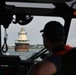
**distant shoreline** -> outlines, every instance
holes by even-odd
[[[39,44],[35,45],[29,45],[29,49],[43,49],[44,48],[43,44]],[[8,46],[8,49],[15,49],[15,46]]]

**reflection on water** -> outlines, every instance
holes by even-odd
[[[3,55],[14,55],[18,56],[23,60],[25,60],[29,58],[30,56],[39,51],[39,49],[29,49],[29,51],[27,52],[18,52],[13,49],[9,49],[8,52],[7,52]],[[40,59],[40,58],[39,57],[39,59]]]

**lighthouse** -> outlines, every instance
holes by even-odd
[[[18,36],[19,36],[17,40],[15,40],[15,51],[23,51],[21,52],[25,51],[29,51],[29,42],[28,41],[30,40],[27,40],[27,33],[26,33],[24,28],[22,26],[21,29],[19,33],[18,32]]]

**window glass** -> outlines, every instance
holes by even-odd
[[[76,47],[76,19],[74,17],[71,21],[71,23],[68,36],[67,40],[67,44],[69,44],[74,47]]]
[[[33,20],[28,24],[23,26],[18,24],[13,24],[12,22],[9,26],[9,28],[7,28],[7,32],[8,36],[7,40],[7,44],[9,48],[7,52],[3,54],[10,55],[19,55],[22,60],[25,60],[35,53],[39,51],[44,48],[43,44],[42,33],[40,33],[40,29],[41,31],[43,29],[45,24],[48,22],[53,20],[58,21],[63,25],[64,25],[64,19],[60,17],[55,17],[41,16],[34,16]],[[15,48],[15,43],[19,44],[17,43],[20,42],[20,43],[24,42],[23,45],[26,41],[27,44],[28,42],[30,46],[29,45],[29,50],[25,52],[26,51],[16,51]],[[23,35],[23,37],[20,36],[19,38],[21,28],[25,28],[23,30],[25,30],[26,36],[22,34],[24,34],[24,31],[23,31],[21,35]],[[4,41],[3,39],[4,35],[4,29],[2,25],[2,46]],[[26,47],[28,46],[24,46],[24,45],[21,47]],[[22,44],[18,47],[21,48],[20,46],[22,45]],[[25,38],[26,40],[25,42],[24,40]]]

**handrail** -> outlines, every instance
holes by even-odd
[[[46,52],[48,51],[46,50],[48,49],[44,48],[43,49],[36,53],[26,60],[27,61],[32,61],[36,59]]]

